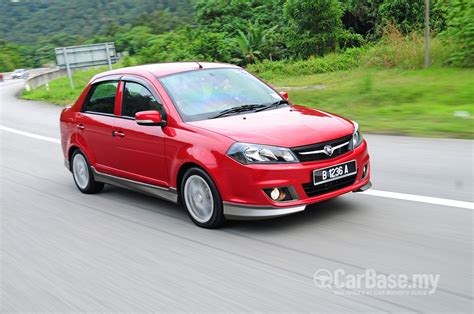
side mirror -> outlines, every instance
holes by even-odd
[[[135,115],[135,120],[137,124],[145,126],[164,126],[166,125],[166,121],[162,119],[161,114],[159,111],[153,110],[149,110],[151,111],[145,111],[137,112]]]
[[[279,93],[284,99],[288,100],[289,97],[287,92],[279,92]]]

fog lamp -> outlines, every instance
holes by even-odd
[[[285,199],[287,195],[286,194],[282,189],[278,188],[275,188],[271,191],[270,195],[271,199],[275,201],[281,201]]]
[[[293,187],[289,186],[287,187],[275,187],[262,189],[265,193],[272,201],[277,202],[288,201],[298,199],[296,192],[295,192]]]
[[[278,199],[280,196],[280,190],[278,188],[274,188],[271,192],[271,194],[270,195],[273,200],[278,200]]]
[[[362,179],[363,179],[367,176],[368,172],[368,164],[366,164],[363,169],[362,176],[361,180]]]

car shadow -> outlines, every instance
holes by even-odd
[[[323,224],[328,220],[332,219],[337,216],[343,215],[352,211],[355,209],[352,203],[341,197],[324,201],[314,204],[308,205],[304,211],[286,216],[262,220],[229,220],[223,228],[230,230],[231,229],[235,230],[255,233],[280,232],[287,230],[303,229],[309,227],[317,227],[318,224]]]
[[[127,205],[133,206],[141,210],[145,210],[185,221],[188,220],[192,223],[189,218],[184,208],[180,205],[152,196],[123,188],[110,185],[106,185],[104,189],[100,194]]]
[[[353,203],[343,197],[339,197],[333,199],[310,205],[302,212],[280,217],[260,220],[229,220],[219,229],[223,231],[242,231],[254,233],[281,232],[287,230],[293,230],[310,226],[316,226],[325,222],[337,216],[343,215],[355,210]],[[106,185],[101,194],[116,201],[133,206],[140,210],[146,210],[177,219],[186,222],[192,223],[185,209],[181,205],[172,203],[162,199],[122,188]]]

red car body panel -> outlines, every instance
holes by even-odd
[[[353,122],[332,114],[296,105],[266,111],[184,123],[170,97],[159,81],[159,77],[186,71],[195,71],[205,68],[239,67],[225,64],[185,62],[150,65],[120,69],[103,73],[94,77],[74,105],[63,110],[60,118],[62,147],[67,165],[72,150],[78,148],[82,150],[91,164],[98,172],[164,188],[179,189],[180,171],[189,165],[197,165],[205,170],[215,182],[224,202],[244,205],[267,206],[279,208],[310,204],[358,189],[370,182],[369,155],[365,141],[357,148],[337,157],[325,160],[284,164],[261,164],[243,165],[225,154],[234,142],[241,142],[279,146],[289,148],[323,142],[352,134],[354,127]],[[138,78],[147,82],[161,99],[166,111],[167,126],[139,126],[134,120],[119,117],[121,113],[123,86],[121,81],[118,86],[114,115],[104,115],[81,112],[81,108],[91,86],[94,82],[127,76]],[[312,181],[312,171],[351,160],[356,160],[358,170],[367,165],[368,174],[362,179],[362,171],[358,171],[355,182],[350,186],[314,197],[307,197],[302,185]],[[293,186],[299,199],[283,202],[272,201],[262,189],[280,186]]]
[[[344,120],[327,113],[301,106],[294,106],[280,108],[275,110],[265,111],[247,115],[230,116],[219,119],[202,120],[189,123],[204,128],[229,137],[240,142],[264,144],[286,147],[293,147],[305,145],[313,143],[322,142],[341,137],[352,133],[354,127],[351,122]],[[317,135],[317,141],[314,140]]]

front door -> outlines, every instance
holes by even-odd
[[[117,120],[114,126],[116,148],[117,154],[117,167],[122,176],[134,180],[164,187],[168,187],[169,178],[167,173],[165,155],[165,147],[164,134],[160,126],[144,126],[138,125],[135,121],[135,113],[140,111],[159,110],[164,117],[164,109],[161,101],[150,85],[144,82],[125,80],[121,82],[123,90],[123,94],[121,106],[121,118]]]

